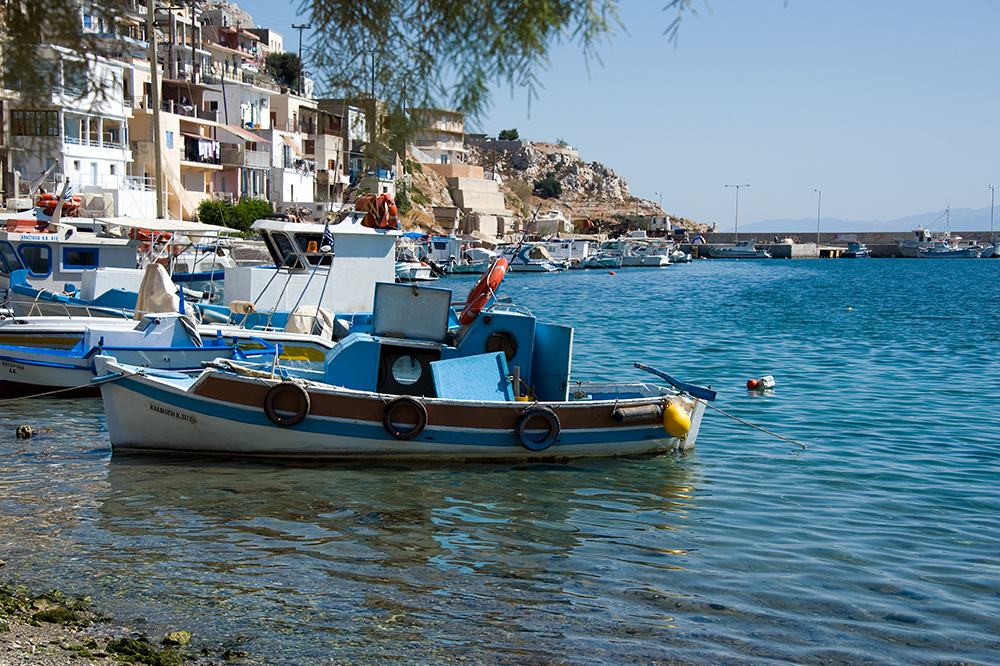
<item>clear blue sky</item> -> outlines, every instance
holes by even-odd
[[[603,162],[629,181],[632,194],[661,203],[668,213],[731,229],[735,214],[735,190],[725,184],[749,184],[739,195],[739,224],[769,219],[815,218],[822,189],[822,216],[861,221],[892,219],[951,208],[989,208],[991,183],[1000,188],[1000,94],[995,71],[1000,65],[1000,0],[756,0],[710,0],[711,12],[697,4],[699,16],[686,15],[676,47],[662,33],[675,15],[661,10],[666,2],[624,0],[621,14],[627,30],[599,49],[603,63],[592,62],[589,71],[579,46],[567,43],[553,49],[549,70],[540,75],[545,88],[528,109],[527,92],[498,85],[489,115],[466,129],[495,135],[502,129],[517,128],[522,139],[569,142],[586,162]],[[260,23],[283,33],[287,50],[297,50],[297,33],[288,26],[304,21],[285,0],[246,0],[237,3]]]

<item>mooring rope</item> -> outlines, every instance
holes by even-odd
[[[748,422],[724,411],[707,402],[705,404],[709,407],[725,416],[734,420],[742,424],[750,427],[782,440],[795,444],[805,449],[808,449],[806,445],[789,438],[785,437]]]
[[[101,381],[92,381],[82,385],[57,389],[45,392],[23,396],[0,399],[0,404],[18,400],[24,400],[47,396],[65,392],[74,391],[120,379],[125,375],[109,375],[99,378],[94,378]]]

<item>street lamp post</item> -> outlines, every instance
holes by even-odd
[[[738,217],[739,195],[739,187],[749,187],[749,184],[743,184],[731,185],[727,184],[726,187],[736,187],[736,209],[735,213],[734,234],[734,243],[738,241]]]
[[[991,232],[990,239],[991,245],[994,244],[994,207],[995,193],[994,186],[990,183],[989,187],[991,191]]]
[[[821,200],[821,190],[817,189],[813,190],[818,193],[817,216],[817,229],[816,244],[818,250],[820,243],[820,222]]]

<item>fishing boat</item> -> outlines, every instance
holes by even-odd
[[[681,382],[658,370],[641,366],[665,380],[669,386],[643,382],[583,382],[570,378],[573,330],[569,327],[542,323],[524,309],[498,305],[493,298],[506,270],[499,259],[476,283],[458,317],[451,308],[451,290],[389,283],[378,284],[371,333],[353,333],[337,343],[317,370],[305,374],[287,370],[280,365],[256,367],[248,364],[219,363],[196,374],[156,371],[123,364],[108,356],[98,359],[99,378],[113,450],[119,452],[153,452],[346,460],[527,461],[641,454],[694,446],[707,400],[716,398],[712,390]]]
[[[409,283],[414,282],[423,282],[436,280],[439,276],[435,270],[435,266],[430,262],[422,245],[400,236],[397,240],[395,270],[397,282]]]
[[[556,272],[565,268],[564,264],[555,260],[541,244],[528,242],[501,246],[499,256],[503,258],[508,262],[510,272]]]
[[[920,247],[917,254],[918,258],[959,258],[968,259],[980,258],[982,251],[981,247],[973,244],[962,246],[956,246],[947,241],[934,241],[927,247]]]
[[[99,395],[99,387],[90,383],[96,373],[95,358],[99,355],[109,355],[121,362],[148,368],[170,370],[199,370],[202,363],[213,361],[221,357],[246,361],[264,357],[271,360],[278,352],[276,346],[256,337],[244,334],[241,340],[239,335],[202,337],[192,316],[175,313],[150,313],[127,327],[114,320],[103,319],[87,327],[81,339],[70,349],[33,346],[0,345],[0,365],[6,370],[0,377],[0,396],[7,398],[31,396],[57,391],[61,397]]]
[[[847,249],[839,255],[844,258],[870,258],[870,250],[866,245],[858,241],[849,242]]]
[[[579,262],[578,267],[584,269],[592,269],[596,268],[611,269],[621,268],[623,259],[621,255],[616,253],[598,250],[593,253],[588,255]]]
[[[755,246],[756,240],[735,241],[732,245],[719,245],[705,244],[699,246],[699,256],[714,259],[760,259],[771,258],[771,254],[763,249],[757,249]]]
[[[225,267],[234,264],[223,251],[206,252],[194,250],[192,238],[212,238],[232,230],[193,222],[128,218],[68,218],[10,217],[0,231],[0,289],[5,289],[5,304],[16,316],[65,315],[131,317],[139,284],[143,278],[142,266],[154,263],[165,265],[178,289],[188,288],[187,300],[211,299],[216,289],[208,285],[223,281]]]

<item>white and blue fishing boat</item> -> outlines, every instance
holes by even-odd
[[[982,251],[982,247],[974,244],[959,246],[954,245],[947,241],[933,241],[926,247],[919,248],[917,254],[918,258],[952,258],[971,259],[980,258]]]
[[[870,258],[870,249],[865,244],[858,241],[849,242],[847,249],[839,255],[844,258]]]
[[[541,243],[522,242],[499,247],[499,256],[507,260],[511,272],[557,272],[565,268],[565,264],[553,258]]]
[[[192,316],[175,313],[149,313],[136,322],[120,322],[106,319],[86,328],[82,338],[71,348],[65,349],[30,346],[0,345],[0,365],[6,370],[0,377],[0,397],[21,397],[56,392],[62,397],[97,395],[100,389],[91,382],[96,372],[95,359],[98,355],[109,355],[121,362],[147,368],[171,370],[193,370],[201,368],[201,364],[221,357],[244,361],[263,358],[272,359],[279,351],[275,346],[259,338],[248,335],[224,337],[220,331],[214,337],[202,337]]]
[[[476,283],[456,326],[450,290],[388,283],[378,284],[371,333],[354,332],[335,344],[322,363],[306,373],[268,365],[217,364],[194,375],[137,368],[102,356],[97,365],[113,451],[353,460],[520,461],[653,453],[694,446],[706,402],[715,398],[714,391],[684,383],[646,366],[671,386],[642,382],[583,382],[570,378],[573,328],[543,323],[523,309],[498,306],[482,309],[493,297],[505,271],[497,263]]]
[[[194,250],[192,239],[206,240],[232,230],[193,222],[128,218],[97,218],[51,217],[36,213],[26,217],[22,214],[7,218],[0,232],[0,283],[6,307],[18,316],[65,315],[131,317],[137,291],[143,276],[142,266],[155,262],[167,266],[178,289],[188,287],[188,299],[200,299],[207,290],[210,298],[215,289],[207,285],[223,280],[226,267],[234,264],[221,247],[211,252]]]
[[[730,245],[715,245],[709,244],[699,245],[699,256],[712,259],[764,259],[771,258],[771,254],[765,250],[756,248],[755,244],[756,240],[745,240],[743,241],[736,241]]]

